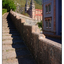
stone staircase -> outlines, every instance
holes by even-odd
[[[3,15],[2,20],[3,21],[2,24],[2,53],[3,51],[2,56],[2,64],[36,64],[36,63],[32,55],[28,49],[24,42],[17,31],[13,24],[10,20],[9,15],[8,17],[8,13],[7,13]]]

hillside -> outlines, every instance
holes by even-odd
[[[26,0],[13,0],[16,5],[16,11],[14,12],[17,12],[27,16],[30,16],[26,13],[25,12],[25,6]],[[43,0],[34,0],[35,4],[35,8],[38,9],[42,9],[42,2],[41,1]],[[29,0],[29,6],[31,1],[32,0]]]
[[[34,0],[35,4],[35,8],[38,9],[42,9],[42,5],[40,4],[42,4],[42,0]],[[15,4],[17,5],[18,3],[21,7],[25,7],[26,0],[14,0]],[[29,0],[29,4],[30,2],[32,0]]]
[[[38,3],[36,4],[42,5],[42,0],[34,0]]]

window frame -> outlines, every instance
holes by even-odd
[[[50,13],[51,11],[51,4],[48,5],[49,11]],[[50,7],[49,8],[49,6],[50,6]]]
[[[46,13],[48,13],[48,6],[46,6]]]
[[[51,3],[45,5],[45,9],[46,13],[51,13]],[[46,11],[46,7],[48,7],[48,11]],[[49,5],[50,7],[50,12],[49,9]]]
[[[49,28],[51,28],[50,24],[51,26],[51,19],[49,19],[48,23],[49,21]]]
[[[50,28],[52,27],[50,25],[52,24],[49,24],[49,21],[50,23],[52,18],[45,18],[45,22],[48,22],[48,27],[46,25],[46,28]]]
[[[45,20],[46,24],[46,28],[48,28],[47,23],[49,21]]]

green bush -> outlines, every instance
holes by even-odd
[[[7,9],[2,9],[2,14],[6,13],[7,11]]]
[[[42,21],[37,23],[39,28],[42,28]]]
[[[2,0],[2,4],[3,8],[7,9],[8,13],[11,9],[15,11],[16,7],[14,3],[14,1],[10,0]]]

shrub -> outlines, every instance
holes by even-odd
[[[15,11],[16,7],[14,3],[14,1],[10,0],[2,0],[2,4],[3,8],[7,9],[8,13],[11,9]]]
[[[7,11],[7,9],[2,9],[2,14],[6,13]]]
[[[42,21],[37,23],[39,28],[42,28]]]

